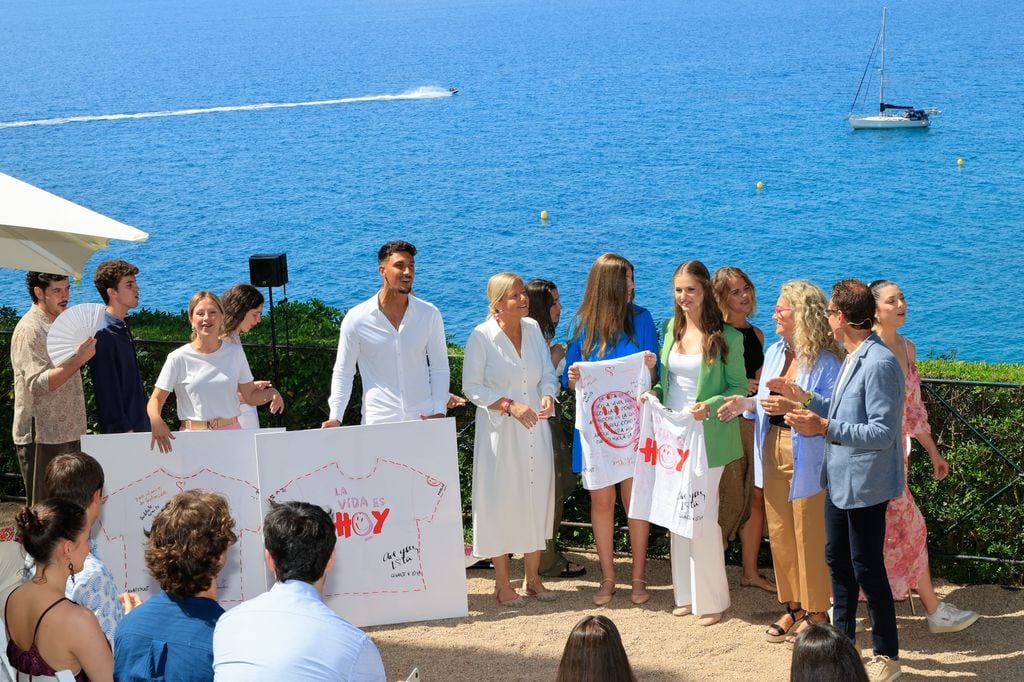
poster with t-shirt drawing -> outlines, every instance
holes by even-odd
[[[636,459],[631,500],[628,516],[635,519],[645,520],[664,527],[676,534],[693,539],[700,537],[706,512],[707,498],[707,460],[702,423],[696,420],[687,412],[675,412],[667,409],[656,398],[650,397],[643,403],[638,455]]]
[[[645,353],[639,352],[625,357],[600,361],[575,363],[580,371],[580,377],[576,384],[576,412],[575,425],[580,435],[583,486],[589,491],[613,485],[632,476],[640,428],[640,416],[639,395],[650,387],[650,373],[644,363]]]
[[[221,430],[217,431],[175,432],[171,452],[164,454],[150,448],[150,433],[82,436],[82,449],[99,461],[105,472],[104,505],[95,536],[99,556],[112,572],[119,592],[136,592],[144,599],[160,591],[159,584],[149,575],[144,562],[145,531],[151,526],[153,518],[173,496],[184,490],[212,491],[226,496],[239,540],[229,548],[225,565],[217,577],[218,601],[226,609],[267,590],[263,558],[262,525],[254,437],[259,431]],[[262,432],[275,432],[279,429],[267,429]]]
[[[468,615],[455,424],[450,418],[261,435],[255,437],[264,514],[269,511],[271,502],[306,501],[329,510],[337,535],[335,567],[326,575],[324,601],[343,617],[359,627]]]

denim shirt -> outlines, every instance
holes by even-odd
[[[793,476],[789,497],[789,501],[813,496],[822,491],[820,475],[824,458],[825,440],[823,436],[803,436],[793,429],[791,433],[793,456]],[[768,417],[759,401],[770,393],[766,385],[767,380],[781,375],[785,364],[786,341],[781,339],[767,349],[758,390],[755,397],[756,419],[754,444],[755,452],[755,485],[763,488],[763,445],[770,426]],[[812,367],[799,369],[795,382],[802,388],[823,396],[831,397],[841,363],[832,352],[824,350]]]

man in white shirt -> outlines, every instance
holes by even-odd
[[[370,637],[332,611],[322,600],[325,576],[334,566],[337,536],[331,518],[324,509],[305,502],[286,502],[273,505],[264,522],[265,561],[278,580],[269,591],[230,610],[218,622],[213,636],[214,680],[221,682],[260,680],[286,680],[293,682],[336,680],[359,682],[383,682],[386,678],[380,654]]]
[[[383,280],[381,288],[373,297],[349,310],[341,324],[338,352],[333,372],[329,408],[329,419],[321,424],[324,428],[340,426],[350,397],[355,372],[358,366],[363,388],[362,424],[396,422],[445,416],[449,394],[450,371],[442,316],[435,306],[412,295],[416,248],[406,241],[392,241],[383,245],[378,252],[378,270]]]

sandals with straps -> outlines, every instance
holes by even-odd
[[[784,628],[778,621],[769,625],[765,633],[766,641],[773,643],[782,643],[797,624],[805,618],[807,613],[803,608],[792,609],[787,603],[785,614],[779,618],[780,621],[788,616],[791,620],[789,627]],[[803,615],[797,615],[803,612]]]

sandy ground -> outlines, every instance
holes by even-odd
[[[589,569],[582,580],[547,580],[548,587],[559,592],[559,600],[548,604],[529,599],[524,607],[501,608],[493,598],[493,572],[468,570],[469,618],[368,628],[381,652],[390,680],[405,679],[411,669],[418,666],[422,680],[553,680],[568,633],[582,615],[603,613],[617,624],[634,671],[640,680],[788,680],[791,645],[767,643],[763,636],[764,627],[782,613],[773,596],[759,589],[738,587],[740,568],[728,566],[733,604],[719,624],[708,628],[698,626],[694,617],[673,618],[669,561],[651,561],[648,571],[652,599],[644,606],[633,606],[629,599],[629,560],[618,559],[618,593],[607,607],[594,607],[591,602],[598,573],[595,554],[569,554]],[[914,599],[917,615],[912,614],[909,600],[896,605],[904,676],[907,680],[942,677],[1024,681],[1024,591],[992,586],[961,587],[940,582],[936,591],[960,607],[976,610],[983,616],[975,625],[962,633],[937,635],[928,633],[922,605]],[[870,632],[857,637],[862,654],[870,654]],[[513,576],[522,576],[522,561],[513,560]]]

